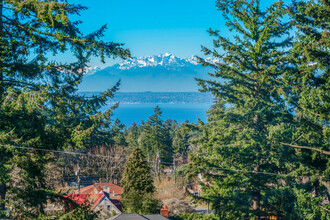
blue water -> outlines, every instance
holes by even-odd
[[[198,118],[199,118],[206,123],[207,116],[206,112],[209,108],[211,104],[158,104],[162,111],[162,120],[171,119],[175,120],[180,123],[187,121],[191,122],[196,123]],[[132,125],[133,122],[140,124],[142,120],[147,121],[149,117],[153,114],[154,109],[157,104],[120,104],[118,108],[114,112],[113,119],[117,118],[128,127]]]

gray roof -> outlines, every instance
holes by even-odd
[[[159,214],[146,214],[142,216],[146,217],[147,219],[154,220],[167,220],[169,219]]]
[[[130,220],[144,220],[148,219],[138,214],[134,213],[123,213],[121,214],[114,219],[117,220],[127,220],[125,219]]]
[[[149,214],[141,215],[134,213],[123,213],[121,214],[114,219],[117,220],[167,220],[169,219],[159,214]]]

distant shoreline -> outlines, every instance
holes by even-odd
[[[213,96],[209,93],[193,92],[116,92],[113,99],[108,100],[108,104],[114,104],[119,102],[121,104],[212,104],[214,100]],[[79,92],[82,96],[89,97],[95,96],[100,94],[102,92]]]
[[[185,102],[175,103],[174,102],[170,103],[164,103],[160,102],[156,103],[152,102],[148,103],[134,102],[135,103],[131,102],[114,102],[110,101],[112,102],[107,102],[107,104],[115,104],[120,103],[118,104],[133,105],[149,104],[160,105],[165,105],[163,104],[172,105],[195,105],[193,104],[200,105],[206,105],[210,104],[208,105],[214,104],[211,102],[195,103],[189,103]]]

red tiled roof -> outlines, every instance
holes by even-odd
[[[93,202],[95,203],[93,203],[91,208],[94,209],[97,205],[97,204],[101,202],[101,201],[105,196],[105,195],[103,192],[98,194],[100,196]]]
[[[102,200],[105,197],[109,198],[107,194],[102,191],[100,193],[94,194],[69,194],[64,196],[68,198],[69,198],[75,202],[79,205],[81,205],[84,203],[90,205],[91,205],[91,209],[94,209]],[[111,199],[110,197],[110,201],[121,211],[122,211],[122,205],[119,199]]]
[[[85,194],[94,194],[99,193],[102,191],[104,191],[104,187],[105,185],[109,186],[109,195],[111,199],[121,199],[121,197],[120,195],[122,194],[123,188],[119,186],[112,183],[97,183],[80,189],[80,193]],[[113,196],[113,191],[115,194],[115,196]],[[76,192],[77,194],[77,189]]]
[[[73,194],[63,195],[68,198],[69,198],[75,202],[79,205],[83,204],[83,203],[87,204],[91,204],[93,209],[97,204],[98,204],[105,195],[102,191],[102,193],[96,194]]]
[[[65,195],[63,196],[69,198],[75,202],[79,205],[83,204],[86,200],[89,195],[87,194],[67,194],[69,195]]]

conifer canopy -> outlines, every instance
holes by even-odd
[[[45,181],[45,167],[52,159],[49,152],[38,150],[30,150],[26,148],[53,150],[82,147],[91,136],[102,133],[110,124],[110,117],[113,107],[102,113],[98,111],[118,88],[119,82],[99,96],[87,99],[77,94],[77,86],[81,81],[91,57],[99,57],[103,63],[106,58],[117,57],[125,58],[130,55],[128,50],[122,48],[122,44],[111,42],[105,42],[101,40],[106,27],[102,26],[95,32],[85,35],[79,30],[80,20],[75,21],[70,18],[77,16],[87,8],[80,5],[75,5],[63,0],[52,0],[48,1],[38,0],[0,0],[0,201],[0,212],[4,211],[5,204],[15,209],[13,218],[33,218],[44,212],[45,203],[56,196],[48,187]],[[65,62],[59,62],[56,58],[60,56],[68,56]],[[6,193],[10,191],[10,198]]]
[[[122,201],[124,208],[125,212],[131,213],[133,212],[142,214],[155,213],[159,213],[160,208],[160,204],[158,200],[154,198],[153,194],[155,190],[153,184],[153,180],[150,172],[150,168],[146,159],[142,152],[138,147],[132,151],[131,155],[126,164],[123,173],[121,184],[123,188]]]

